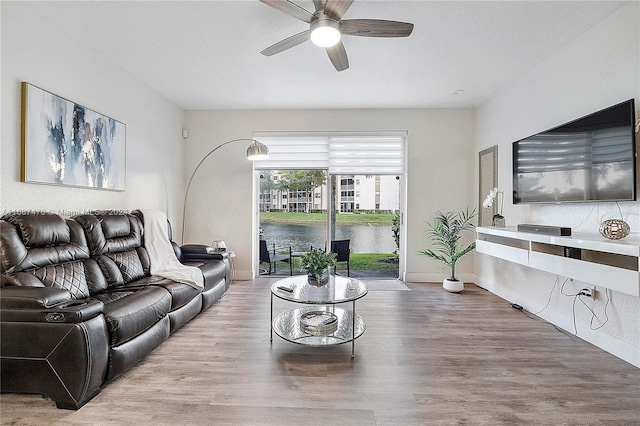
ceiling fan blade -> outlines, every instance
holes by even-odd
[[[332,63],[337,71],[342,71],[348,69],[349,67],[348,59],[345,47],[340,40],[336,45],[326,48],[327,53]]]
[[[340,19],[346,12],[350,7],[354,0],[327,0],[324,8],[326,13],[336,19]]]
[[[282,40],[272,45],[260,52],[262,54],[266,56],[271,56],[296,46],[310,39],[309,38],[310,30],[307,30]]]
[[[291,16],[304,22],[310,23],[312,18],[313,18],[313,14],[309,12],[305,9],[290,1],[286,0],[259,0],[269,6]]]
[[[377,37],[406,37],[410,35],[414,26],[412,23],[408,23],[395,21],[368,19],[355,19],[351,20],[341,20],[341,30],[342,34],[354,36]]]

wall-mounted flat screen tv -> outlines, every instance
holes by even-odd
[[[634,100],[632,99],[560,126],[517,141],[513,143],[513,204],[530,203],[596,202],[605,201],[636,201],[636,157],[634,123],[635,117]]]

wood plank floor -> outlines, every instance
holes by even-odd
[[[270,344],[269,279],[235,283],[220,302],[185,326],[128,373],[103,388],[102,392],[79,411],[57,410],[52,401],[36,395],[2,394],[0,412],[2,425],[108,425],[112,424],[233,425],[640,425],[640,370],[579,339],[511,308],[509,303],[471,284],[462,294],[449,294],[438,284],[407,284],[411,291],[373,291],[358,302],[357,309],[366,321],[367,331],[355,344],[356,358],[350,359],[350,345],[325,348],[309,348],[289,343],[275,336]],[[297,306],[277,299],[275,313]]]

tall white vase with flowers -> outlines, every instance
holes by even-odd
[[[492,224],[496,227],[505,227],[505,219],[502,214],[504,203],[504,191],[500,191],[497,187],[494,187],[489,193],[483,202],[483,206],[486,210],[494,206],[494,201],[496,204],[496,208],[494,208],[494,212]],[[499,203],[500,194],[502,197],[502,204]]]

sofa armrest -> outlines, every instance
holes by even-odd
[[[0,307],[2,311],[0,318],[0,366],[2,379],[0,383],[2,392],[37,393],[42,394],[54,400],[59,408],[78,409],[97,394],[106,374],[109,355],[109,339],[101,301],[89,299],[73,299],[69,291],[57,288],[41,287],[0,287]]]
[[[96,315],[89,319],[87,310],[103,305],[96,301],[90,301],[85,307],[75,311],[76,318],[82,316],[82,321],[72,322],[67,320],[73,316],[65,308],[48,312],[56,319],[61,317],[62,321],[47,322],[48,315],[42,311],[28,310],[3,310],[0,325],[0,364],[2,379],[0,383],[2,392],[35,393],[44,395],[54,400],[59,408],[78,409],[97,394],[106,375],[109,356],[109,339],[106,323],[103,315]]]
[[[0,308],[4,309],[18,309],[22,308],[29,309],[39,309],[48,308],[64,302],[73,300],[70,292],[66,290],[58,288],[42,287],[20,287],[8,287],[0,288]]]
[[[228,252],[219,252],[215,251],[212,247],[206,245],[198,244],[189,244],[181,246],[182,257],[185,262],[192,261],[204,261],[213,259],[222,260],[226,259],[228,256]]]
[[[2,311],[1,322],[32,322],[55,323],[79,323],[90,319],[102,313],[104,304],[100,301],[89,299],[72,299],[70,292],[62,289],[43,287],[8,287],[0,289],[0,307]]]

